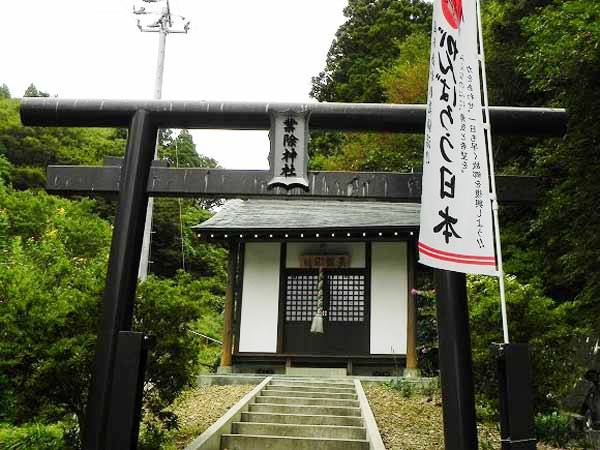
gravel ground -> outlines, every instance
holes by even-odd
[[[375,416],[382,438],[387,449],[392,450],[444,450],[442,414],[442,405],[439,395],[434,395],[430,398],[415,393],[410,398],[406,398],[398,391],[382,385],[369,387],[365,389],[371,408]],[[493,424],[480,426],[479,433],[479,448],[487,450],[500,450],[499,435]],[[539,443],[538,450],[557,450],[552,447]]]
[[[230,385],[226,386],[201,386],[185,392],[174,404],[172,409],[178,415],[180,428],[173,437],[173,441],[175,448],[182,449],[194,439],[202,433],[245,395],[255,387],[255,385]]]

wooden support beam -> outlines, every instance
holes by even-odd
[[[421,174],[417,173],[410,174],[389,172],[337,172],[311,171],[308,177],[310,185],[308,192],[301,188],[286,189],[281,187],[269,188],[270,172],[266,170],[243,170],[188,168],[169,168],[152,166],[150,173],[147,189],[149,196],[233,198],[285,197],[348,200],[380,200],[414,202],[420,202],[421,194]],[[46,190],[55,193],[65,194],[72,193],[107,194],[117,194],[120,189],[121,168],[117,166],[48,166]],[[540,179],[536,177],[510,176],[496,176],[500,203],[526,203],[535,201],[539,190]]]
[[[232,369],[233,321],[233,315],[234,309],[233,307],[235,283],[238,255],[238,242],[232,242],[229,248],[228,265],[228,280],[225,297],[223,329],[222,340],[223,341],[222,348],[221,363],[219,369],[219,373],[231,373]]]

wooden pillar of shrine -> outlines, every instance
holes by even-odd
[[[408,287],[407,330],[407,342],[406,365],[404,376],[411,377],[417,377],[421,374],[418,368],[417,341],[417,312],[415,298],[411,291],[415,288],[416,256],[416,249],[414,241],[409,241],[407,250],[408,272]]]
[[[223,341],[222,348],[221,362],[218,373],[232,373],[232,368],[233,328],[234,298],[236,275],[238,252],[238,242],[231,242],[229,247],[228,268],[228,282],[226,292],[224,310],[224,316],[222,340]]]

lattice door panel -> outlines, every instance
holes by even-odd
[[[288,274],[286,278],[285,318],[287,322],[294,321],[311,321],[316,313],[317,309],[318,281],[318,273],[313,274],[305,272]]]
[[[327,275],[327,280],[326,284],[327,288],[328,308],[327,319],[331,322],[364,322],[366,315],[366,278],[364,274],[352,273],[353,274],[331,273]]]

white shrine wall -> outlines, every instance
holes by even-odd
[[[277,352],[277,335],[280,275],[281,243],[245,243],[244,259],[239,352],[252,352],[273,353]]]
[[[407,348],[408,270],[407,242],[371,242],[370,353],[382,355],[405,355]],[[281,243],[257,242],[245,244],[240,328],[239,352],[277,353],[281,249]],[[287,244],[285,264],[287,268],[299,268],[301,256],[307,254],[347,254],[351,256],[351,268],[368,268],[366,242],[291,242]]]
[[[373,242],[371,253],[371,315],[370,354],[396,354],[405,355],[407,350],[407,327],[408,291],[407,242]]]

